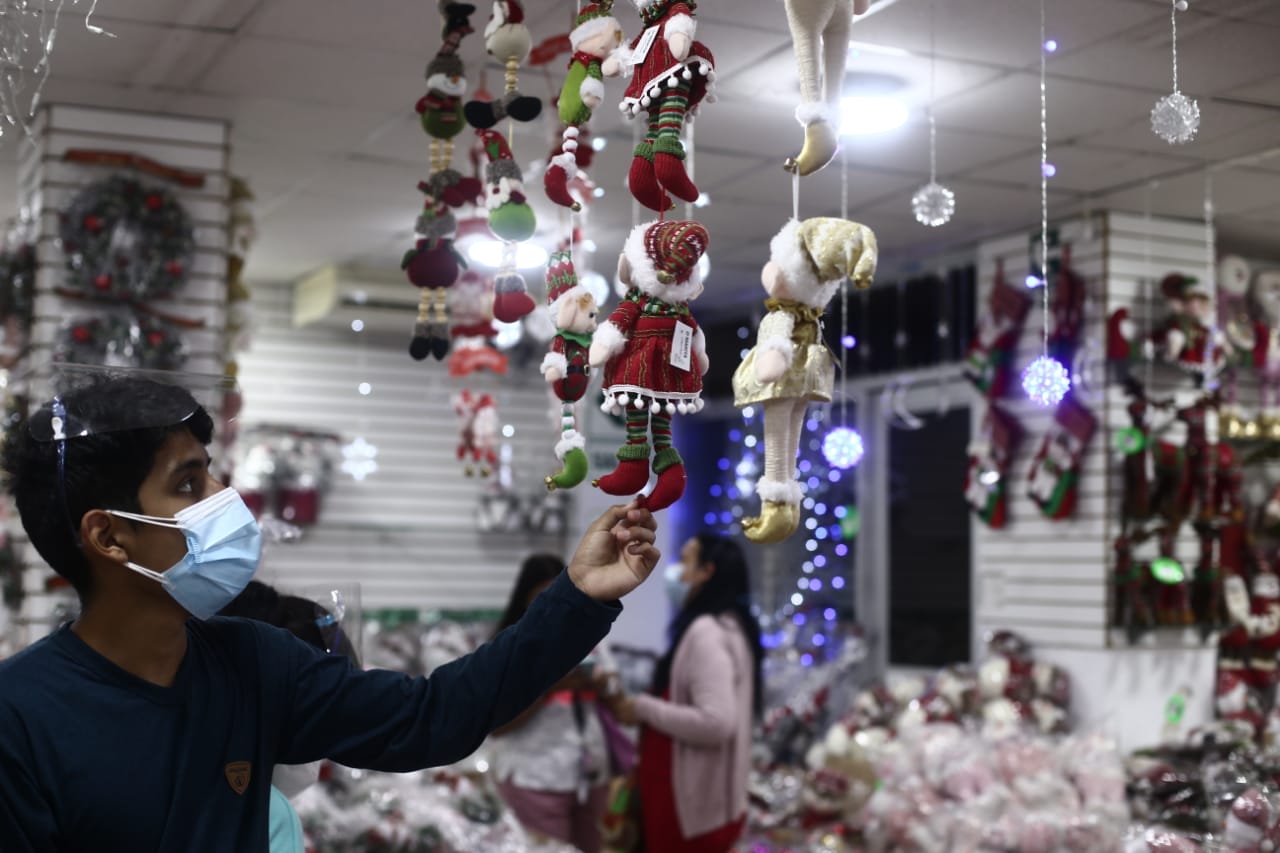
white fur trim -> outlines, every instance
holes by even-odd
[[[563,462],[565,456],[570,450],[577,449],[585,449],[585,438],[575,430],[572,430],[564,433],[562,437],[555,446],[554,451],[557,459]]]
[[[632,62],[632,51],[629,45],[621,44],[610,53],[608,58],[616,60],[619,70],[619,76],[625,79],[632,77],[634,69]]]
[[[757,495],[763,500],[778,503],[785,503],[798,505],[800,501],[796,497],[795,491],[792,487],[794,482],[781,482],[762,478],[757,482],[756,489]]]
[[[631,270],[631,285],[646,294],[660,299],[670,304],[692,301],[704,291],[700,270],[695,266],[686,282],[682,284],[664,285],[658,282],[656,269],[647,254],[645,246],[645,233],[657,222],[647,222],[633,228],[624,245],[622,254],[627,260]]]
[[[557,155],[551,159],[552,166],[560,167],[566,171],[572,170],[576,173],[577,167],[576,157],[572,153],[566,152]]]
[[[562,378],[566,375],[568,366],[566,357],[562,353],[552,352],[547,352],[545,355],[540,367],[540,372],[545,373],[549,369],[553,368],[559,372]]]
[[[569,126],[564,129],[562,136],[566,139],[577,139],[580,134],[579,128],[575,126]]]
[[[770,257],[784,273],[793,297],[807,305],[817,308],[825,307],[838,289],[843,278],[828,282],[819,282],[813,264],[800,242],[798,233],[801,222],[792,218],[770,241]]]
[[[549,313],[553,320],[557,317],[559,308],[562,302],[569,299],[575,299],[582,295],[590,295],[590,291],[585,286],[578,284],[563,293],[549,304],[548,309]]]
[[[684,14],[680,14],[672,17],[664,23],[663,33],[664,37],[674,34],[683,34],[688,36],[692,41],[696,32],[696,23],[692,17]]]
[[[606,351],[609,357],[613,357],[624,348],[627,338],[621,330],[609,320],[599,325],[592,339],[593,345],[599,345]]]
[[[582,42],[611,29],[620,29],[617,20],[609,16],[600,16],[587,21],[573,29],[569,36],[571,44],[576,52]]]
[[[594,97],[602,101],[605,93],[603,82],[592,77],[585,77],[580,86],[579,93],[584,100],[590,97]]]
[[[805,127],[818,122],[823,122],[834,126],[838,124],[838,117],[825,102],[802,103],[796,109],[795,116],[798,123]]]

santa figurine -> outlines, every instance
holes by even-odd
[[[1174,273],[1165,277],[1161,284],[1161,290],[1170,309],[1170,316],[1153,332],[1152,339],[1160,356],[1194,378],[1199,386],[1218,374],[1230,352],[1226,337],[1212,328],[1213,305],[1210,293],[1197,279]]]
[[[708,96],[714,76],[714,62],[711,52],[695,38],[694,0],[633,0],[646,29],[631,42],[627,54],[610,56],[602,65],[604,76],[625,72],[621,63],[632,65],[631,79],[620,107],[627,119],[645,112],[649,123],[645,137],[636,148],[628,178],[629,190],[640,204],[659,213],[673,206],[670,195],[688,203],[696,201],[700,193],[685,169],[685,152],[681,136],[686,120]]]
[[[1260,413],[1256,436],[1272,440],[1280,439],[1280,271],[1263,271],[1256,275],[1250,287],[1251,301],[1259,317],[1255,327],[1252,363],[1258,374],[1260,385]]]
[[[1280,650],[1280,582],[1269,561],[1259,558],[1250,590],[1250,619],[1248,624],[1251,641],[1249,667],[1249,676],[1254,686],[1261,691],[1264,698],[1269,702],[1275,690],[1276,680],[1277,654]]]
[[[1262,711],[1256,694],[1252,691],[1240,671],[1226,670],[1219,670],[1215,692],[1215,710],[1218,718],[1227,721],[1233,721],[1246,725],[1253,736],[1257,735],[1262,725]]]
[[[640,224],[631,231],[619,260],[618,277],[630,290],[594,335],[588,355],[591,367],[604,366],[604,411],[626,417],[627,441],[618,451],[619,465],[595,484],[608,494],[619,496],[638,493],[648,482],[649,458],[658,477],[653,490],[640,502],[653,512],[668,507],[683,495],[687,476],[679,451],[671,444],[671,420],[675,413],[697,412],[702,409],[702,378],[709,366],[704,335],[688,307],[703,291],[703,282],[697,265],[709,246],[709,232],[698,222],[670,220]]]
[[[1270,802],[1257,788],[1249,788],[1235,799],[1225,820],[1221,840],[1225,853],[1274,853],[1276,847],[1271,835],[1273,812]]]

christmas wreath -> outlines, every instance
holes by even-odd
[[[60,217],[60,235],[69,273],[67,286],[84,295],[129,301],[168,297],[184,284],[191,266],[195,245],[194,226],[180,202],[164,188],[146,187],[135,178],[117,174],[82,189]]]
[[[187,358],[185,348],[176,330],[164,324],[143,316],[130,317],[108,314],[72,320],[63,327],[55,344],[54,361],[169,371],[180,369]]]
[[[24,328],[29,326],[33,311],[34,291],[37,263],[35,245],[23,244],[0,254],[0,323],[14,319]]]

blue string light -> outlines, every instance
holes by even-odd
[[[1070,388],[1070,377],[1065,367],[1053,358],[1045,355],[1039,357],[1025,369],[1022,381],[1023,387],[1030,399],[1039,405],[1047,407],[1057,406]]]

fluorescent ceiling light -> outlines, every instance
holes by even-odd
[[[908,119],[909,111],[904,103],[894,98],[863,96],[850,96],[842,99],[840,104],[841,134],[845,136],[871,135],[888,132],[904,125]]]
[[[504,243],[497,240],[480,240],[470,246],[467,253],[470,260],[480,266],[497,269],[503,265]],[[549,256],[545,249],[533,243],[519,243],[517,247],[515,266],[520,269],[531,269],[545,266]]]

